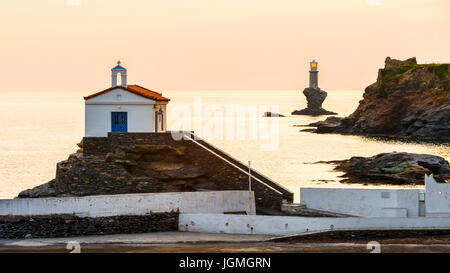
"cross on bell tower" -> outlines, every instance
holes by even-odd
[[[115,67],[111,69],[112,73],[112,87],[116,87],[117,85],[117,74],[121,73],[120,74],[121,76],[121,86],[123,87],[127,87],[127,71],[123,66],[122,68],[121,63],[122,62],[118,61],[116,66]]]

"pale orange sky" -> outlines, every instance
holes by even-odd
[[[1,91],[45,91],[98,90],[110,87],[110,70],[119,58],[128,70],[128,82],[159,90],[285,90],[302,89],[308,85],[308,62],[313,59],[319,60],[319,86],[326,90],[361,90],[376,79],[377,69],[382,67],[386,56],[403,59],[416,55],[419,62],[450,62],[450,0],[243,0],[80,0],[80,5],[68,5],[78,0],[0,0],[0,71]]]

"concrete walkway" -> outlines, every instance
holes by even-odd
[[[294,237],[287,240],[270,240],[272,236],[259,235],[212,234],[208,233],[179,232],[160,232],[156,233],[136,234],[122,234],[112,235],[59,238],[12,240],[0,240],[0,253],[67,253],[75,251],[78,244],[78,251],[85,253],[139,253],[143,252],[147,253],[270,253],[274,252],[317,253],[343,252],[348,253],[367,253],[373,250],[367,244],[375,239],[380,245],[380,251],[384,253],[437,252],[450,253],[450,235],[430,236],[411,235],[404,238],[376,238],[366,237],[353,239],[343,238],[320,238],[316,241],[311,238]]]
[[[165,244],[188,243],[240,243],[261,242],[271,238],[271,236],[263,235],[247,235],[225,234],[195,233],[193,232],[157,232],[153,233],[133,234],[100,235],[96,236],[73,237],[61,238],[29,239],[7,240],[0,240],[0,246],[10,246],[35,247],[58,244],[66,244],[72,241],[77,242],[80,244]]]

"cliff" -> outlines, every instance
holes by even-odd
[[[404,61],[392,59],[388,57],[385,62],[385,68],[379,70],[377,81],[366,88],[363,97],[356,111],[346,118],[329,117],[324,121],[308,124],[317,128],[313,131],[317,133],[334,133],[364,135],[407,136],[418,138],[434,138],[450,140],[450,64],[417,64],[415,57]]]

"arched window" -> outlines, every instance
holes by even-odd
[[[116,85],[118,86],[122,86],[122,72],[117,72],[116,75]]]

